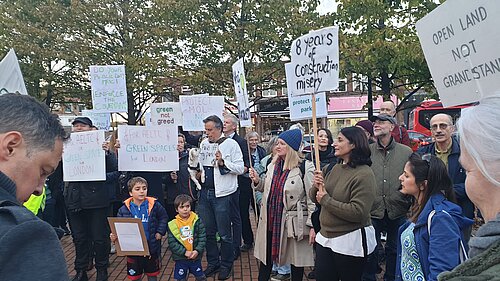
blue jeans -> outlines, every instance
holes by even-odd
[[[372,218],[372,223],[375,229],[375,233],[377,241],[377,248],[373,253],[369,255],[363,276],[363,281],[375,281],[381,258],[378,252],[379,247],[383,247],[380,240],[381,232],[386,230],[387,236],[385,247],[385,253],[386,269],[384,277],[384,281],[394,281],[395,277],[396,264],[397,252],[398,235],[399,228],[406,220],[405,216],[391,220],[390,220],[386,211],[384,217],[381,219]]]
[[[202,188],[199,194],[198,210],[198,214],[205,225],[206,229],[206,253],[207,261],[209,266],[220,266],[224,268],[232,268],[233,262],[232,229],[231,224],[230,212],[232,211],[231,202],[233,194],[226,196],[217,198],[215,195],[215,190],[213,189]],[[221,245],[220,250],[220,260],[219,257],[219,251],[216,239],[216,233],[218,233],[220,237],[220,241]]]

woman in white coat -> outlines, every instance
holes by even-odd
[[[255,257],[261,261],[258,280],[263,281],[269,280],[272,268],[273,262],[280,264],[291,263],[291,280],[302,280],[305,266],[314,266],[313,251],[308,239],[309,231],[312,226],[311,215],[315,208],[314,203],[306,197],[311,188],[314,174],[314,166],[309,160],[304,163],[298,151],[302,142],[302,134],[299,129],[285,131],[280,135],[276,144],[277,152],[269,166],[265,177],[261,179],[254,169],[250,170],[250,176],[256,189],[263,192],[262,204],[256,238]],[[304,176],[301,171],[301,164],[304,171]]]

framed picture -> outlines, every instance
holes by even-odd
[[[136,218],[128,218],[108,217],[108,221],[112,232],[117,236],[117,240],[115,243],[117,254],[119,256],[148,256],[150,255],[147,241],[142,223],[140,219]]]

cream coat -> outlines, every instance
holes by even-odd
[[[314,266],[313,249],[309,242],[309,231],[312,226],[311,219],[311,215],[315,209],[315,204],[306,197],[312,187],[314,172],[314,164],[308,160],[305,165],[305,174],[302,182],[300,169],[298,167],[291,170],[285,183],[283,201],[284,204],[281,227],[281,236],[279,264],[292,264],[297,267]],[[259,221],[257,229],[256,240],[254,252],[255,257],[267,265],[266,254],[267,246],[267,204],[275,165],[271,163],[264,178],[261,179],[255,189],[259,191],[263,192],[263,196]],[[302,210],[303,216],[296,216]],[[294,233],[293,222],[296,225]],[[292,217],[295,217],[292,223]]]

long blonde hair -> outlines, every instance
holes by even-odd
[[[283,170],[287,170],[287,169],[291,170],[294,168],[298,167],[303,160],[303,158],[302,153],[296,151],[292,148],[285,142],[285,143],[287,147],[287,153],[285,156],[284,161]],[[279,157],[277,153],[276,155],[273,156],[272,164],[276,164],[277,161]]]

